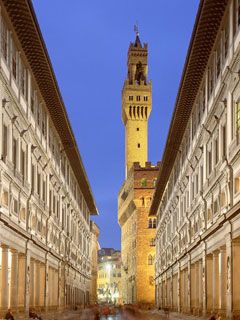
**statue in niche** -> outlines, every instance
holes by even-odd
[[[144,69],[143,66],[141,62],[139,62],[136,66],[135,80],[136,80],[139,85],[141,81],[145,81]]]
[[[230,263],[230,258],[228,255],[227,260],[227,292],[230,292],[231,278]]]

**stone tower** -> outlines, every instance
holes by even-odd
[[[156,233],[156,217],[149,217],[149,210],[154,192],[160,164],[156,166],[147,161],[148,157],[148,119],[151,111],[152,103],[152,91],[151,84],[147,79],[147,59],[148,53],[147,44],[142,45],[139,38],[139,34],[137,32],[135,42],[130,44],[128,52],[128,76],[122,91],[122,117],[125,127],[126,169],[126,177],[118,196],[118,221],[121,229],[122,271],[121,275],[122,283],[122,294],[124,303],[138,303],[147,306],[154,305],[155,292],[154,281],[154,275],[155,246],[154,241]]]
[[[134,162],[139,162],[143,167],[148,159],[148,120],[152,106],[152,89],[151,82],[149,82],[147,78],[148,68],[147,62],[148,56],[148,49],[147,44],[141,44],[138,32],[137,31],[135,42],[130,44],[128,52],[128,75],[123,87],[122,94],[122,117],[125,127],[125,156],[126,178]]]

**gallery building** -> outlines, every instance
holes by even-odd
[[[91,247],[90,215],[98,213],[89,183],[58,86],[41,32],[30,0],[0,0],[0,7],[0,312],[2,316],[10,306],[15,315],[21,312],[28,316],[29,308],[33,307],[37,310],[63,309],[88,303],[91,277]]]
[[[222,317],[233,318],[240,315],[240,277],[239,273],[240,259],[240,2],[235,0],[224,1],[208,0],[201,0],[185,64],[163,157],[156,189],[151,208],[150,214],[157,214],[156,257],[156,302],[159,307],[181,312],[203,315],[214,313],[220,313]]]

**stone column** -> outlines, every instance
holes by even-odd
[[[212,275],[213,267],[213,258],[212,254],[208,254],[206,258],[206,268],[207,276],[206,280],[207,294],[207,312],[210,314],[212,312],[213,308],[213,273]]]
[[[195,305],[194,303],[195,309],[195,314],[199,314],[199,298],[200,300],[199,293],[199,264],[198,260],[195,264],[195,272],[194,276],[195,280],[194,278],[195,288]]]
[[[232,245],[232,279],[233,277],[232,285],[233,303],[233,307],[234,315],[233,313],[234,318],[239,318],[240,314],[240,277],[239,273],[240,263],[240,237],[238,238],[233,240]]]
[[[58,298],[58,302],[59,308],[61,309],[65,308],[65,266],[64,262],[61,262],[59,265],[59,271],[58,269],[59,274],[58,279],[58,292],[59,290]]]
[[[187,278],[186,281],[187,279],[187,312],[190,313],[191,311],[191,258],[189,255],[188,265],[186,274]]]
[[[181,312],[181,277],[180,264],[178,263],[177,281],[177,311],[180,312]]]
[[[18,274],[21,275],[18,279],[18,304],[21,311],[24,311],[24,300],[25,294],[24,296],[25,290],[25,255],[22,253],[20,253],[18,257]]]
[[[26,249],[25,262],[25,287],[24,298],[24,302],[25,316],[28,317],[29,315],[29,309],[30,287],[30,250],[28,249]]]
[[[206,316],[207,308],[207,285],[206,287],[207,280],[207,274],[206,270],[207,266],[206,259],[206,250],[203,250],[202,265],[202,273],[200,281],[202,281],[202,313],[205,317]]]
[[[35,275],[35,261],[32,259],[31,258],[30,265],[30,302],[29,302],[31,307],[34,307],[35,305],[35,283],[34,279]]]
[[[212,276],[213,282],[212,289],[213,307],[213,311],[217,311],[219,307],[218,305],[219,289],[219,268],[218,253],[216,250],[213,254],[213,258],[212,265],[213,267],[212,272]]]
[[[1,289],[2,289],[1,302],[1,309],[4,311],[8,309],[9,301],[9,293],[8,274],[8,247],[4,246],[2,246],[2,269],[1,280],[2,284]]]
[[[203,271],[202,260],[203,259],[199,260],[198,265],[198,284],[199,282],[198,290],[199,288],[198,292],[199,302],[198,301],[199,308],[198,306],[199,310],[199,315],[203,314]]]
[[[227,278],[226,271],[226,248],[224,247],[222,247],[219,252],[219,309],[222,310],[222,311],[226,309],[226,276]]]
[[[226,306],[226,315],[228,319],[232,319],[232,303],[233,299],[232,294],[232,253],[232,244],[231,233],[229,232],[226,237],[225,235],[226,243],[226,248],[227,266],[227,280]]]
[[[170,297],[171,305],[170,303],[171,307],[171,311],[173,308],[173,271],[171,268],[170,286]]]
[[[40,279],[41,281],[40,276],[40,263],[39,261],[35,261],[35,268],[34,285],[34,302],[35,306],[40,306]]]
[[[47,312],[49,304],[49,297],[48,285],[49,281],[48,283],[49,278],[48,280],[49,272],[49,264],[47,255],[46,253],[45,264],[45,284],[44,299],[44,303],[45,311]]]
[[[14,250],[12,250],[12,255],[11,270],[11,274],[10,293],[10,305],[12,310],[15,311],[17,310],[18,304],[18,264],[18,252]]]
[[[191,289],[190,287],[191,293],[191,308],[194,314],[195,314],[196,304],[196,262],[195,264],[191,264]]]
[[[49,267],[48,272],[48,301],[49,305],[48,305],[50,309],[52,306],[52,290],[53,286],[52,281],[52,269],[53,268]]]
[[[45,284],[45,265],[42,263],[40,263],[40,285],[39,302],[40,306],[43,307],[44,305],[44,300]]]

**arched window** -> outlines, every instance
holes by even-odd
[[[153,181],[153,186],[156,187],[157,178],[154,178]]]
[[[145,198],[143,196],[141,199],[142,206],[144,207],[145,205]]]
[[[153,219],[153,228],[156,228],[156,219]]]
[[[147,182],[146,178],[142,178],[144,179],[141,179],[141,185],[142,187],[146,187],[147,186]]]
[[[151,238],[150,241],[150,246],[155,246],[155,238]]]
[[[149,219],[148,222],[148,228],[153,228],[153,224],[152,219]]]
[[[153,265],[153,260],[154,260],[152,255],[150,254],[148,257],[148,265]]]

